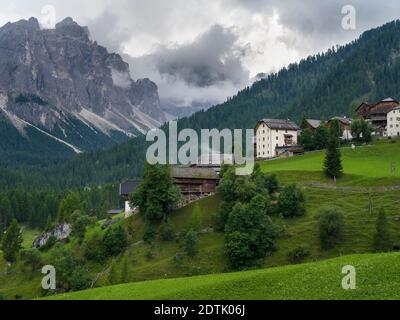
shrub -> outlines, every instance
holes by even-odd
[[[344,224],[344,214],[339,208],[331,207],[321,209],[318,213],[319,223],[319,235],[322,249],[326,250],[334,248],[341,239],[343,234]]]
[[[176,237],[176,234],[174,226],[171,222],[166,222],[162,224],[159,230],[161,240],[164,241],[174,241]]]
[[[190,230],[186,235],[184,240],[184,244],[183,246],[185,253],[189,256],[195,256],[197,253],[198,237],[197,233],[193,230]]]
[[[373,244],[376,251],[381,252],[386,252],[390,251],[394,248],[392,239],[389,231],[389,227],[386,215],[384,209],[381,209],[377,218],[376,227],[376,231],[374,237],[374,242]]]
[[[103,244],[105,252],[108,256],[115,256],[123,252],[127,246],[128,242],[127,235],[124,229],[120,226],[116,227],[111,227],[107,229],[104,235],[103,240]]]
[[[289,252],[288,257],[289,262],[293,264],[297,264],[303,262],[310,254],[309,250],[303,246],[300,246],[296,248]]]
[[[74,269],[69,279],[70,286],[72,291],[78,291],[83,290],[89,288],[91,283],[91,279],[87,271],[82,267],[79,267]]]
[[[151,223],[147,223],[145,227],[144,236],[143,234],[143,239],[146,244],[150,244],[155,240],[156,234],[156,228]]]
[[[284,188],[279,196],[278,212],[285,218],[302,216],[306,213],[306,200],[305,195],[302,189],[297,186],[298,185],[293,184],[288,186]]]

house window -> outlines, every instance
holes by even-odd
[[[279,139],[278,135],[276,138],[277,142]]]

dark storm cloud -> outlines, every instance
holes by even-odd
[[[169,47],[161,46],[155,53],[151,55],[160,74],[179,78],[191,85],[202,87],[210,86],[222,81],[230,81],[235,84],[240,84],[248,77],[248,73],[244,68],[241,61],[242,55],[240,48],[235,47],[235,43],[238,37],[231,29],[226,29],[219,25],[215,25],[209,30],[193,42],[179,46]]]

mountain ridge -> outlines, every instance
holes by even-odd
[[[28,126],[41,130],[61,141],[65,141],[64,145],[75,151],[96,149],[101,145],[100,140],[104,141],[103,148],[144,133],[151,129],[159,126],[167,120],[161,110],[157,85],[148,79],[132,80],[129,71],[129,66],[117,53],[109,53],[106,49],[90,39],[89,29],[78,25],[71,17],[58,22],[54,29],[41,29],[36,17],[7,24],[0,28],[0,71],[4,76],[0,78],[0,113],[11,122],[17,131],[25,138],[29,138],[24,129]],[[97,140],[83,135],[88,129],[100,137]]]

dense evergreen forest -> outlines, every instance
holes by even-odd
[[[289,118],[299,122],[303,116],[318,119],[344,115],[351,116],[357,104],[363,101],[374,102],[390,96],[397,99],[400,80],[400,21],[395,21],[364,33],[359,39],[345,46],[333,48],[324,53],[318,54],[291,65],[241,91],[235,97],[230,97],[227,101],[208,110],[196,113],[190,117],[179,120],[178,128],[192,128],[198,130],[202,128],[253,128],[258,119],[271,117],[280,118]],[[60,158],[31,159],[27,162],[15,155],[0,155],[0,190],[9,190],[17,187],[24,188],[51,187],[60,190],[118,182],[126,178],[139,177],[141,173],[147,144],[143,136],[134,139],[105,151],[96,151],[81,155],[69,160],[60,162]]]

